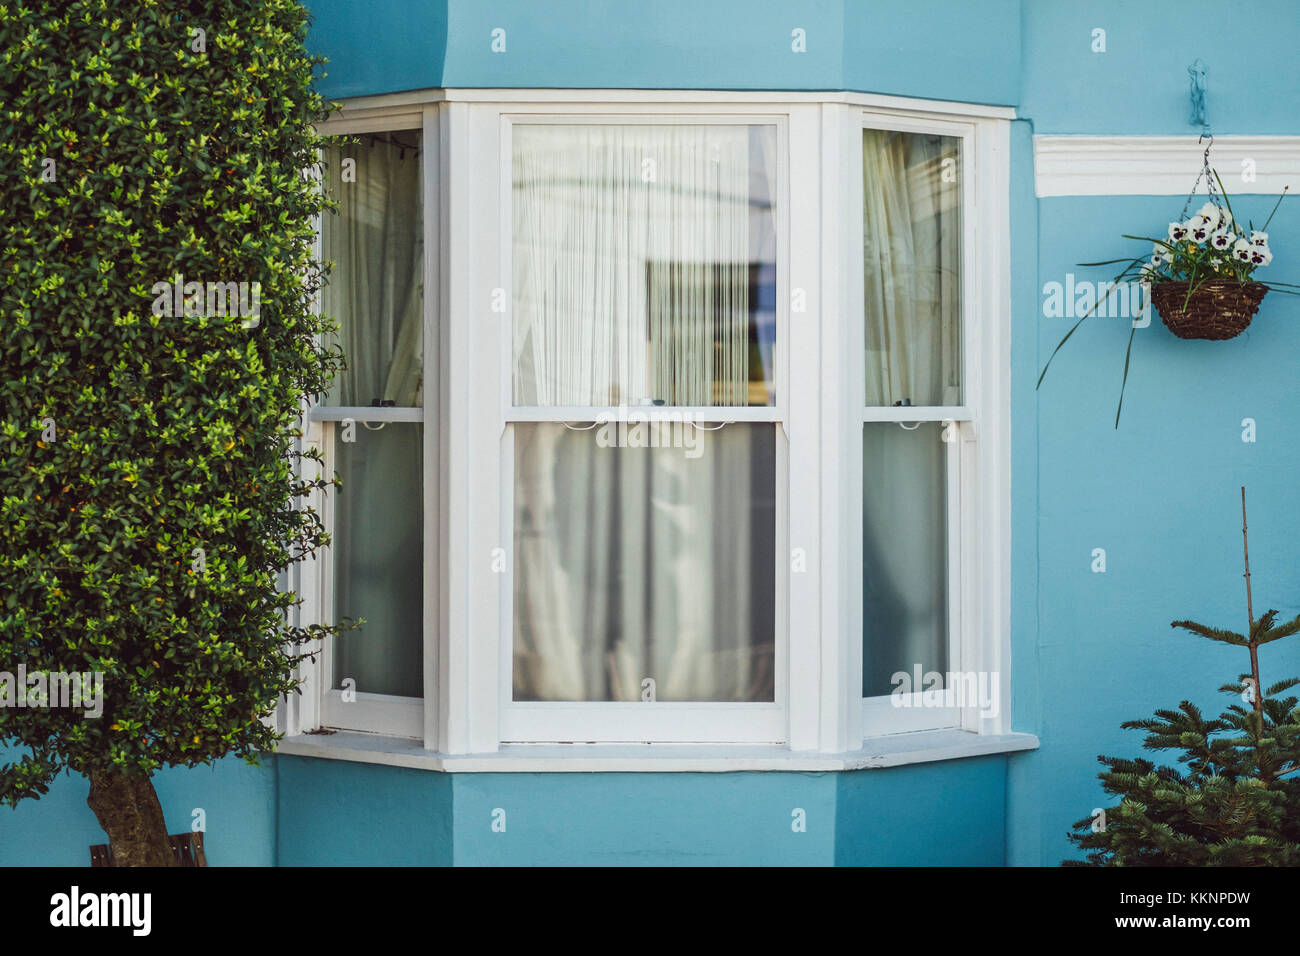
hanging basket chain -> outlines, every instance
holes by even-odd
[[[1215,184],[1213,171],[1210,165],[1209,156],[1213,140],[1213,134],[1209,134],[1209,140],[1204,149],[1202,167],[1184,205],[1179,221],[1186,221],[1190,207],[1202,180],[1206,182],[1207,197],[1212,205],[1222,210],[1221,196]],[[1202,133],[1198,138],[1198,146],[1205,138],[1206,134]]]

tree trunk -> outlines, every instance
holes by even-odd
[[[163,813],[151,780],[148,776],[130,776],[113,771],[98,770],[88,774],[90,781],[90,790],[87,802],[108,836],[114,867],[151,866],[175,866],[176,862],[171,849]]]

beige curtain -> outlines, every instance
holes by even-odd
[[[864,281],[866,333],[866,405],[892,405],[906,399],[913,405],[957,405],[961,403],[961,196],[960,139],[878,130],[863,130],[864,239]]]

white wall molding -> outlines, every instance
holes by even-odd
[[[1124,136],[1034,135],[1035,182],[1036,196],[1187,195],[1201,166],[1205,143],[1198,144],[1196,134],[1181,136]],[[1231,196],[1241,194],[1279,194],[1287,184],[1300,190],[1300,136],[1224,136],[1215,136],[1210,159]],[[1245,160],[1253,160],[1255,181],[1242,181]]]

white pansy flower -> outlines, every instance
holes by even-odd
[[[1164,264],[1164,259],[1162,255],[1157,254],[1152,256],[1151,260],[1143,265],[1140,274],[1141,279],[1148,281],[1154,278],[1158,278]]]
[[[1268,244],[1268,234],[1260,231],[1252,231],[1249,241],[1251,245],[1264,248],[1266,249]]]
[[[1243,239],[1238,239],[1234,245],[1232,254],[1234,259],[1247,263],[1251,262],[1251,254],[1253,248],[1247,240]]]
[[[1178,222],[1170,222],[1168,234],[1170,242],[1177,242],[1186,239],[1189,231],[1187,224]]]
[[[1205,226],[1208,232],[1212,232],[1220,226],[1220,209],[1212,203],[1206,202],[1188,224]]]
[[[1187,238],[1198,244],[1204,244],[1210,237],[1211,233],[1211,229],[1208,225],[1201,223],[1198,216],[1189,223],[1189,229]]]
[[[1209,243],[1212,248],[1219,251],[1228,251],[1233,248],[1235,237],[1232,232],[1220,230],[1214,233],[1210,236]]]
[[[1251,245],[1248,247],[1249,251],[1249,260],[1252,265],[1259,266],[1266,266],[1270,264],[1272,260],[1272,253],[1265,247]]]

